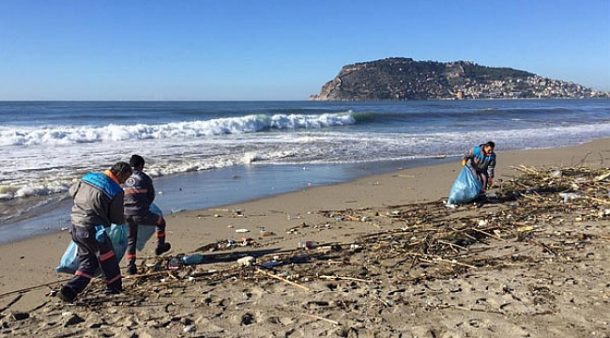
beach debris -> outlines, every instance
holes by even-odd
[[[187,325],[183,328],[183,332],[186,333],[191,333],[196,331],[196,326],[191,324],[192,325]]]
[[[310,250],[315,248],[319,245],[318,242],[314,241],[310,241],[309,240],[305,241],[300,241],[297,246],[299,248]]]
[[[269,260],[271,261],[264,262],[260,264],[263,267],[269,269],[278,266],[282,264],[282,262],[275,260]]]
[[[181,260],[184,265],[191,265],[200,264],[204,262],[205,258],[202,254],[195,253],[191,254],[185,255],[181,257]]]
[[[256,272],[260,273],[273,278],[284,282],[307,291],[311,291],[312,290],[307,287],[291,281],[287,279],[269,272],[261,269],[260,268],[256,268]]]
[[[63,326],[66,327],[72,326],[83,322],[85,321],[83,318],[76,314],[72,313],[68,314],[70,315],[64,316],[66,318],[63,323]]]
[[[261,230],[260,232],[260,236],[262,237],[266,237],[275,236],[276,234],[272,231],[265,230]]]
[[[362,249],[362,245],[354,243],[350,245],[349,249],[352,251],[360,251]]]
[[[599,175],[594,178],[595,181],[602,181],[610,177],[610,171],[606,171],[608,172]]]
[[[244,228],[239,228],[241,229],[236,229],[235,232],[238,233],[245,233],[249,232],[249,230]]]
[[[254,239],[253,239],[249,237],[242,237],[240,240],[240,246],[242,246],[243,247],[252,245],[254,243]]]
[[[170,259],[167,264],[167,268],[170,270],[176,270],[181,268],[183,264],[181,258],[178,257],[174,257]]]
[[[568,203],[568,202],[582,197],[581,195],[574,193],[559,193],[559,195],[563,200],[563,204]]]
[[[11,313],[11,318],[14,320],[19,321],[24,320],[30,317],[30,314],[27,312],[23,312],[17,311]]]
[[[386,321],[385,313],[406,311],[433,316],[459,312],[464,319],[455,327],[466,326],[476,335],[488,334],[489,323],[476,314],[490,314],[499,320],[543,316],[551,319],[564,304],[604,307],[608,300],[607,283],[596,279],[589,283],[574,272],[579,265],[588,271],[601,257],[597,249],[610,239],[606,233],[594,232],[596,224],[606,225],[610,212],[607,181],[595,179],[608,171],[585,168],[561,168],[562,177],[554,177],[552,169],[518,166],[520,175],[505,181],[502,189],[484,210],[466,204],[452,211],[439,201],[357,209],[325,210],[316,213],[324,219],[295,227],[305,234],[325,224],[365,228],[363,219],[384,227],[360,232],[354,231],[341,242],[308,244],[304,239],[298,247],[276,250],[277,238],[261,236],[267,242],[258,243],[246,237],[238,240],[229,239],[206,244],[191,253],[162,257],[146,257],[140,275],[125,277],[125,294],[110,296],[98,294],[105,286],[102,280],[94,279],[92,286],[79,296],[78,315],[86,318],[83,332],[76,322],[64,328],[76,311],[74,306],[51,301],[28,312],[28,316],[18,321],[6,313],[0,313],[1,326],[10,325],[9,335],[36,336],[35,332],[58,336],[62,334],[102,336],[109,332],[118,336],[127,336],[135,331],[142,336],[177,336],[195,332],[203,336],[236,336],[242,325],[262,324],[259,330],[271,329],[291,336],[295,329],[277,331],[278,325],[288,328],[297,326],[312,336],[331,336],[339,326],[341,335],[365,335],[381,327],[383,336],[399,335],[392,327],[396,322]],[[285,297],[281,314],[266,315],[262,297]],[[429,336],[451,331],[441,327],[423,327]],[[204,257],[206,265],[186,264],[189,258]],[[590,321],[591,331],[602,331],[601,321]],[[578,194],[566,203],[562,194]],[[113,320],[123,310],[127,319]],[[220,323],[227,320],[235,325],[224,327]],[[557,267],[566,269],[564,274],[557,274]],[[354,223],[335,223],[337,218]],[[12,292],[20,295],[33,288]],[[255,251],[252,246],[267,245]],[[605,277],[592,270],[597,278]],[[249,246],[241,248],[245,239]]]
[[[561,178],[562,176],[562,171],[558,169],[556,170],[552,170],[550,173],[550,177],[555,178]]]
[[[241,266],[247,267],[252,265],[254,264],[256,260],[254,257],[250,256],[244,256],[246,257],[239,258],[237,261],[238,265]]]

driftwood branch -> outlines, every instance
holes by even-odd
[[[307,287],[288,280],[284,278],[271,273],[263,270],[259,268],[256,268],[256,271],[270,277],[277,279],[286,283],[302,289],[308,291],[308,292],[312,290]]]

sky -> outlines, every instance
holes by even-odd
[[[418,60],[450,61],[465,60],[488,66],[500,66],[526,70],[548,78],[570,81],[600,90],[610,90],[610,0],[513,0],[442,0],[378,0],[372,1],[350,0],[141,0],[100,1],[84,0],[0,0],[0,100],[307,100],[309,95],[319,93],[321,86],[336,76],[343,65],[392,57],[408,57]]]

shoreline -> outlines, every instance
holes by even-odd
[[[279,249],[294,249],[300,240],[311,240],[321,242],[343,242],[351,236],[378,231],[375,227],[331,229],[303,234],[289,232],[296,227],[324,222],[319,211],[372,208],[433,201],[446,197],[461,165],[456,161],[423,167],[410,168],[379,175],[362,177],[350,182],[309,188],[303,190],[212,208],[182,212],[166,216],[168,241],[172,243],[171,255],[192,252],[207,243],[230,239],[238,240],[242,237],[257,238],[260,230],[272,232],[276,235],[262,240]],[[54,269],[70,240],[69,233],[63,232],[48,234],[0,245],[0,263],[4,268],[0,278],[0,293],[6,292],[43,283],[65,279],[68,275],[55,273]],[[610,139],[601,139],[580,145],[562,148],[511,151],[498,153],[498,165],[496,169],[496,190],[501,188],[501,179],[506,179],[516,173],[508,167],[521,164],[546,167],[573,166],[582,162],[586,166],[598,167],[610,164]],[[25,295],[13,308],[28,309],[47,293],[44,289]],[[154,244],[151,239],[139,257],[152,257]],[[239,228],[249,229],[249,233],[244,234],[234,233]]]
[[[322,186],[329,186],[351,182],[364,177],[380,175],[404,169],[430,166],[451,161],[453,156],[405,159],[350,163],[298,165],[294,164],[280,165],[266,164],[244,165],[157,177],[153,177],[157,194],[155,201],[164,212],[166,216],[186,212],[216,208],[225,208],[232,205],[263,199]],[[73,204],[65,192],[51,197],[52,201],[32,210],[45,210],[34,215],[18,215],[14,221],[10,221],[0,227],[0,245],[26,240],[32,238],[59,233],[69,228],[70,209]],[[210,193],[205,194],[206,201],[198,201],[193,195],[198,193],[200,188],[212,192],[216,196],[209,198]],[[41,196],[18,202],[25,203],[41,201]],[[236,197],[232,190],[243,191],[245,196]],[[11,202],[7,208],[18,208],[20,204]],[[268,184],[268,179],[273,179],[277,182]],[[237,184],[237,187],[226,187]]]
[[[298,189],[280,192],[235,202],[231,202],[202,208],[183,210],[167,213],[165,217],[181,218],[184,215],[220,209],[235,209],[236,206],[244,204],[256,203],[270,199],[282,198],[282,196],[301,193],[311,190],[323,188],[330,188],[343,185],[349,185],[361,180],[372,179],[378,177],[382,178],[388,175],[399,175],[402,171],[421,170],[438,166],[450,166],[452,160],[459,163],[459,156],[445,156],[447,157],[437,158],[432,157],[424,159],[415,159],[415,161],[428,162],[423,164],[416,164],[411,167],[400,166],[396,169],[377,174],[358,176],[347,181],[340,181],[332,183],[325,183],[318,185],[308,186]],[[552,160],[548,164],[544,161],[555,156],[552,155],[536,159],[530,159],[527,165],[558,166],[572,166],[577,158],[577,154],[572,152],[572,148],[597,149],[596,144],[600,142],[602,147],[607,141],[607,148],[606,152],[610,153],[610,138],[592,140],[582,144],[553,148],[536,148],[513,150],[498,153],[499,161],[498,169],[502,167],[501,159],[505,156],[509,156],[511,163],[514,162],[512,157],[523,155],[523,153],[552,151],[554,152],[564,150],[572,155],[570,159],[565,162],[562,160]],[[8,242],[0,242],[0,248],[4,246],[17,243],[60,234],[66,231],[58,229],[54,231],[38,234]],[[397,160],[395,161],[381,161],[385,163],[389,163],[393,162],[410,164],[408,160]],[[27,219],[14,222],[10,222],[8,226],[21,223],[27,221]],[[171,176],[154,178],[155,182],[160,179],[171,179]],[[595,160],[587,159],[588,163],[593,164]],[[374,164],[377,162],[358,163],[361,164]],[[583,154],[580,163],[584,159],[587,153]],[[507,169],[508,165],[504,165],[503,169]],[[452,172],[457,173],[457,170],[453,169]],[[446,189],[449,193],[450,185]],[[64,198],[59,202],[66,202]],[[188,173],[183,173],[182,175],[188,175]],[[69,214],[65,217],[69,218]],[[608,160],[610,161],[610,154]]]
[[[451,156],[417,158],[353,163],[297,165],[293,164],[283,165],[266,165],[239,166],[157,177],[153,178],[157,192],[162,191],[166,195],[158,195],[155,200],[166,216],[212,209],[226,208],[236,205],[256,201],[262,199],[281,197],[283,195],[320,187],[347,184],[368,177],[380,176],[404,170],[442,165],[458,159],[459,155]],[[206,189],[209,181],[217,179],[228,181],[240,181],[243,173],[251,170],[264,172],[265,168],[276,167],[276,171],[290,167],[293,173],[291,178],[296,178],[302,170],[334,170],[337,177],[325,178],[316,177],[312,182],[300,182],[301,184],[286,185],[278,189],[272,188],[262,193],[252,194],[248,197],[242,198],[221,197],[221,201],[205,202],[196,202],[183,196],[182,186],[179,192],[170,186],[176,183]],[[71,205],[70,199],[62,194],[52,197],[54,201],[41,207],[46,212],[26,216],[18,215],[16,221],[10,221],[0,228],[0,246],[39,237],[61,233],[66,230],[69,225],[69,217]],[[545,151],[553,149],[564,149],[582,146],[587,144],[610,139],[602,138],[580,144],[549,148],[548,147],[511,150],[502,153],[507,154],[536,151]],[[216,192],[225,193],[230,190],[216,183]],[[349,174],[345,175],[337,174],[345,170],[350,171],[363,171],[366,173]],[[249,188],[247,181],[236,189]],[[381,166],[381,169],[368,169],[374,166]]]

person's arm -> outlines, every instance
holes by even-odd
[[[125,224],[124,211],[124,194],[122,191],[116,195],[112,200],[110,206],[109,215],[109,219],[111,223],[118,224]]]
[[[70,196],[74,199],[75,196],[78,191],[81,182],[79,181],[78,181],[69,188],[69,192]]]
[[[461,162],[463,167],[464,166],[468,163],[468,160],[472,160],[474,158],[474,154],[473,149],[470,149],[469,151],[465,153],[463,157]]]
[[[147,195],[148,203],[151,204],[154,202],[155,196],[155,191],[154,186],[152,180],[148,175],[147,177]]]
[[[488,186],[492,186],[493,184],[493,180],[495,175],[496,157],[494,154],[488,166],[487,171],[489,177],[488,182]]]

